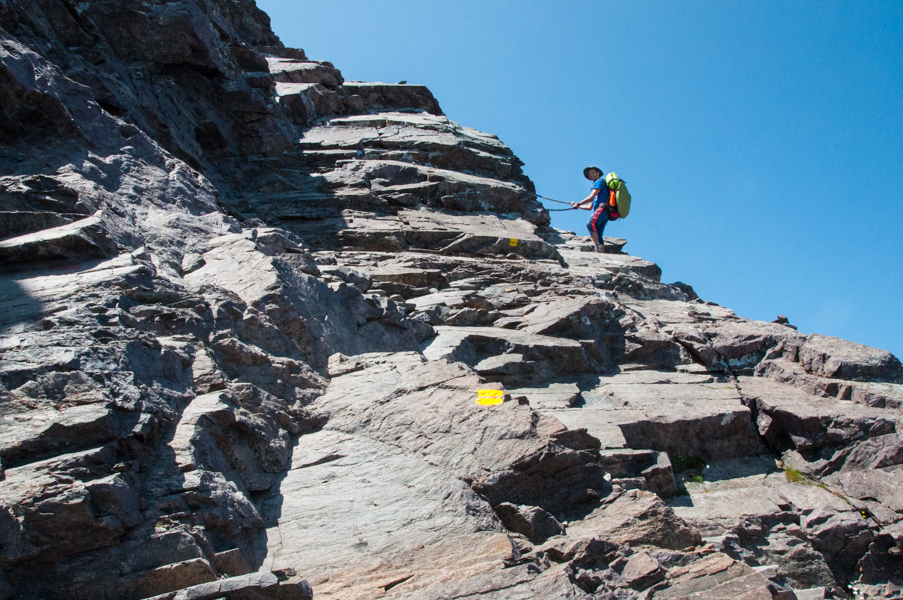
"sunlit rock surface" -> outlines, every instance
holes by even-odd
[[[623,252],[627,240],[608,238],[609,254],[594,254],[586,238],[552,228],[516,155],[496,137],[452,122],[423,85],[346,82],[337,67],[283,47],[252,0],[134,1],[0,0],[0,598],[541,599],[830,598],[855,590],[872,598],[898,598],[903,584],[903,366],[887,352],[773,323],[752,321],[697,297],[689,285],[664,283],[658,265]],[[501,390],[501,405],[477,404],[480,389]]]

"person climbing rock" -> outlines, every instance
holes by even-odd
[[[588,166],[583,172],[585,177],[594,183],[590,196],[577,203],[571,202],[572,207],[592,211],[592,216],[587,224],[587,228],[595,245],[596,252],[604,253],[604,241],[602,236],[606,223],[610,220],[609,191],[605,181],[603,171],[595,166]],[[591,205],[586,207],[583,205]]]

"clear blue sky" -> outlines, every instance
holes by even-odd
[[[581,168],[593,163],[627,180],[635,202],[629,219],[609,224],[605,234],[628,238],[628,252],[660,264],[664,280],[689,282],[702,297],[733,309],[741,316],[768,321],[783,313],[802,331],[833,335],[903,354],[903,234],[903,1],[641,1],[436,0],[347,0],[340,2],[296,0],[257,0],[285,45],[304,48],[311,59],[332,61],[348,80],[423,83],[430,87],[450,119],[498,135],[526,164],[525,171],[542,195],[565,200],[583,199],[589,189]],[[583,234],[587,212],[553,213],[553,225]]]

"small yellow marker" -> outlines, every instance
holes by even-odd
[[[509,243],[511,247],[515,247],[518,245],[518,241],[520,240],[515,239],[511,239],[510,238]]]
[[[487,389],[479,389],[476,404],[487,406],[492,406],[502,404],[504,401],[504,396],[505,392],[503,390]]]

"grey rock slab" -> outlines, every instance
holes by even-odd
[[[170,593],[155,596],[148,600],[217,600],[221,598],[228,600],[310,600],[313,596],[313,592],[309,584],[303,580],[297,580],[280,581],[275,574],[261,572],[217,580],[192,586]]]
[[[487,236],[493,236],[521,242],[542,242],[543,240],[536,234],[534,225],[522,219],[501,218],[497,215],[488,213],[469,215],[449,214],[438,211],[424,210],[400,210],[398,216],[401,221],[415,232],[419,230],[428,231],[450,231],[464,233],[481,234]]]
[[[805,530],[799,527],[800,520],[814,514],[849,515],[852,519],[856,514],[847,501],[809,481],[791,482],[779,471],[774,458],[760,457],[714,463],[699,472],[704,478],[702,482],[690,481],[686,474],[679,475],[687,495],[672,498],[668,502],[675,512],[709,539],[727,535],[719,548],[754,565],[778,564],[782,574],[794,587],[833,584],[834,577],[820,552],[822,547],[810,540]]]
[[[138,598],[216,579],[216,575],[198,542],[182,527],[168,532],[143,536],[78,556],[64,564],[42,565],[42,581],[37,583],[29,573],[33,566],[20,564],[14,571],[13,580],[20,590],[26,590],[29,582],[40,586],[20,595],[50,595],[59,588],[52,585],[52,581],[65,581],[68,597],[123,597]],[[110,577],[111,572],[117,572],[119,577]]]
[[[366,82],[346,82],[344,86],[349,93],[360,96],[365,106],[377,109],[419,109],[435,115],[443,114],[438,103],[426,86],[406,84],[390,84]]]
[[[182,412],[169,444],[175,466],[184,473],[204,468],[222,473],[241,488],[254,492],[261,492],[271,488],[278,481],[278,474],[288,467],[292,444],[287,429],[294,429],[288,421],[284,405],[262,402],[257,406],[243,406],[228,393],[215,392],[195,397]]]
[[[416,548],[486,530],[501,530],[490,507],[454,475],[432,465],[422,457],[405,452],[398,447],[360,435],[325,430],[301,436],[292,458],[292,467],[281,484],[280,495],[263,503],[264,516],[271,525],[267,528],[268,552],[264,566],[269,569],[290,567],[304,573],[313,581],[342,565],[379,563],[380,555],[406,548]]]
[[[452,538],[427,545],[401,549],[381,556],[379,562],[358,561],[338,566],[329,573],[329,577],[311,578],[317,598],[336,600],[364,600],[368,598],[381,597],[403,600],[427,600],[448,595],[459,598],[528,599],[544,597],[555,598],[587,598],[571,584],[561,566],[541,573],[531,564],[505,567],[517,555],[509,535],[492,532],[481,532]]]
[[[615,302],[604,298],[594,297],[584,297],[580,298],[567,298],[540,305],[523,318],[523,325],[518,327],[529,333],[548,335],[557,335],[582,339],[594,339],[607,328],[612,329],[612,324],[622,313]]]
[[[216,580],[216,574],[209,561],[203,558],[195,558],[172,563],[142,573],[132,574],[122,579],[126,592],[136,598],[157,597],[161,594],[182,588],[189,588]]]
[[[620,573],[621,576],[629,583],[630,587],[638,591],[642,591],[659,582],[665,578],[665,573],[660,564],[651,556],[643,552],[638,552],[628,558]]]
[[[594,423],[605,422],[616,424],[620,429],[629,448],[645,448],[666,452],[673,456],[697,456],[709,461],[758,454],[759,442],[754,429],[750,410],[742,404],[740,395],[733,384],[724,382],[712,382],[708,377],[676,373],[663,377],[644,371],[602,377],[596,389],[582,393],[585,403],[582,408],[572,409],[566,417],[558,417],[572,427],[581,423],[584,415]],[[695,380],[697,383],[675,383]],[[657,383],[644,383],[651,379]]]
[[[532,195],[523,186],[513,182],[510,178],[500,179],[387,159],[373,160],[357,159],[342,162],[337,169],[323,174],[322,184],[337,195],[346,189],[366,193],[371,199],[357,204],[386,208],[394,201],[402,205],[415,206],[421,204],[460,212],[501,214],[511,219],[523,219],[541,224],[547,215],[535,202]],[[416,244],[420,244],[435,237],[435,227],[427,229],[422,227],[410,230]],[[546,252],[555,253],[554,248],[542,239],[529,241],[528,247],[545,248]]]
[[[325,427],[376,439],[421,456],[431,464],[450,469],[462,479],[471,480],[493,472],[507,473],[511,467],[548,451],[549,459],[559,451],[565,452],[558,459],[569,457],[593,460],[579,450],[568,449],[565,441],[557,442],[567,429],[555,419],[538,417],[528,407],[509,402],[496,406],[483,406],[476,404],[479,389],[493,386],[482,383],[475,373],[461,364],[442,361],[421,362],[419,356],[395,354],[391,361],[333,379],[326,393],[309,406],[311,413],[328,420]],[[566,489],[567,482],[563,475],[558,485]],[[550,444],[560,448],[553,453]],[[588,443],[577,448],[591,448]]]
[[[778,382],[798,388],[811,395],[829,398],[851,398],[853,389],[871,384],[858,384],[849,381],[827,378],[807,373],[800,363],[784,358],[766,358],[755,368],[755,376],[766,377]]]
[[[829,378],[808,373],[801,364],[784,358],[764,359],[756,368],[756,375],[770,378],[778,382],[796,387],[812,395],[824,397],[851,400],[855,403],[877,408],[903,409],[903,385],[890,383],[853,381]]]
[[[368,365],[364,361],[351,358],[339,353],[335,353],[329,357],[327,371],[330,377],[336,377],[364,369]]]
[[[645,325],[674,337],[692,354],[695,360],[715,370],[743,373],[750,373],[769,351],[785,340],[799,338],[799,334],[791,328],[777,324],[739,318],[730,310],[700,302],[689,302],[654,300],[627,298],[623,303],[636,314],[639,326]]]
[[[799,348],[799,361],[807,372],[828,377],[853,380],[870,380],[887,381],[893,383],[903,383],[903,366],[897,358],[888,352],[837,338],[815,334],[810,334]]]
[[[766,476],[767,485],[773,489],[776,502],[783,506],[789,506],[800,512],[810,512],[816,510],[826,510],[836,512],[855,511],[848,498],[845,498],[843,494],[835,494],[831,487],[816,485],[811,482],[804,481],[800,482],[789,482],[783,473],[777,473]]]
[[[507,284],[497,284],[483,286],[480,293],[494,308],[502,310],[504,309],[513,310],[529,308],[532,304],[533,300],[527,293],[527,289],[522,286],[514,286]]]
[[[665,589],[653,591],[651,597],[657,600],[690,598],[701,600],[722,600],[728,598],[739,600],[772,600],[774,588],[770,581],[750,567],[723,554],[715,553],[687,565],[670,570],[665,581],[661,586]]]
[[[77,220],[84,219],[85,215],[77,213],[64,214],[34,211],[5,211],[0,211],[0,240],[45,230],[55,227],[65,225]]]
[[[269,71],[277,82],[292,83],[317,83],[333,87],[343,84],[343,79],[339,71],[329,63],[310,61],[303,61],[271,56],[265,57]]]
[[[331,119],[325,127],[316,127],[306,131],[301,141],[303,145],[316,145],[320,147],[355,146],[362,145],[366,148],[402,148],[407,150],[430,152],[429,162],[441,160],[444,155],[458,154],[465,162],[447,166],[458,169],[479,166],[480,161],[474,159],[480,156],[494,157],[494,161],[512,159],[512,153],[496,136],[459,125],[445,116],[429,114],[425,112],[411,112],[381,111],[373,114],[357,115]]]
[[[120,422],[114,410],[101,403],[48,410],[32,410],[25,413],[0,416],[0,458],[7,467],[36,459],[51,453],[59,453],[77,450],[99,445],[117,438],[128,432],[127,424]]]
[[[515,399],[522,397],[526,398],[530,406],[535,409],[564,409],[572,407],[579,401],[580,395],[579,387],[573,383],[549,383],[541,386],[526,388],[517,388],[508,390],[511,397]]]
[[[612,378],[605,376],[600,378],[600,385],[610,381],[617,384],[630,385],[693,386],[712,390],[723,389],[728,389],[729,380],[721,375],[708,372],[696,373],[676,371],[664,371],[648,369],[638,369],[640,370],[623,371],[618,373]],[[603,390],[602,396],[606,395]]]
[[[468,298],[475,296],[474,292],[467,290],[461,290],[453,289],[443,290],[410,299],[410,302],[420,311],[430,310],[435,307],[444,306],[451,308],[462,308],[466,306]]]
[[[553,416],[570,429],[585,428],[594,437],[599,439],[604,449],[613,449],[628,448],[627,442],[619,426],[621,422],[632,422],[644,418],[643,414],[638,411],[601,411],[581,409],[570,410],[562,409],[542,409],[541,413]]]
[[[372,281],[371,277],[364,272],[359,270],[346,267],[337,266],[321,269],[323,273],[332,275],[358,288],[360,291],[365,292],[370,288]]]
[[[790,485],[779,471],[774,457],[763,456],[726,460],[712,463],[698,473],[704,478],[702,482],[691,481],[686,473],[677,476],[686,495],[669,499],[668,503],[678,516],[699,527],[705,535],[720,535],[739,524],[744,516],[765,516],[777,514],[791,503],[780,493]]]
[[[491,356],[482,360],[473,366],[474,370],[483,377],[494,381],[529,380],[535,371],[535,366],[532,361],[525,361],[523,354],[513,353],[508,354]]]
[[[814,548],[820,552],[834,572],[842,576],[849,576],[853,571],[858,561],[866,552],[874,536],[867,521],[856,511],[833,511],[822,509],[816,509],[800,517],[800,526],[807,534]]]
[[[695,352],[702,362],[712,368],[722,368],[738,374],[751,372],[770,350],[784,340],[798,335],[795,331],[782,325],[742,319],[734,319],[729,321],[707,324],[702,322],[694,329],[675,329],[674,335]]]
[[[502,503],[495,507],[496,512],[505,527],[509,530],[526,536],[536,543],[541,543],[554,536],[565,534],[565,529],[552,515],[540,508],[528,506],[520,506],[508,503]]]
[[[655,462],[641,471],[640,474],[645,480],[645,488],[650,491],[662,497],[671,497],[678,493],[673,466],[667,453],[663,452],[655,453]]]
[[[864,471],[847,471],[829,479],[837,482],[848,496],[864,500],[876,500],[883,506],[899,513],[903,513],[903,496],[900,492],[903,487],[903,466],[899,465],[891,467],[880,468]]]
[[[127,254],[109,260],[88,262],[72,269],[29,272],[0,278],[0,329],[8,329],[20,324],[28,323],[38,320],[40,315],[51,314],[69,308],[72,297],[108,282],[124,279],[131,275],[140,275],[152,273],[152,269],[134,255]]]
[[[712,324],[727,320],[738,320],[739,318],[732,310],[711,304],[671,300],[624,298],[623,303],[638,314],[644,320],[660,324],[666,331],[670,331],[669,326],[673,325],[706,324]]]
[[[505,502],[537,506],[554,512],[591,499],[586,490],[602,490],[605,486],[602,467],[598,462],[598,441],[580,432],[571,432],[555,419],[540,415],[512,401],[491,407],[477,404],[479,390],[488,386],[462,364],[443,361],[422,362],[418,359],[378,365],[333,379],[326,394],[310,405],[309,410],[315,418],[325,422],[325,428],[380,441],[439,468],[459,480],[472,482],[472,487],[493,505]]]
[[[588,235],[577,235],[571,231],[563,230],[552,227],[547,227],[544,232],[545,237],[552,243],[566,248],[570,250],[579,250],[583,252],[594,253],[596,248]],[[607,252],[620,253],[627,243],[627,239],[604,236]]]
[[[886,526],[880,531],[880,535],[886,535],[891,536],[899,548],[900,547],[903,551],[903,522],[899,521],[890,525]]]
[[[661,274],[661,269],[655,264],[640,258],[627,255],[613,254],[591,254],[579,251],[559,249],[560,254],[570,270],[573,274],[593,277],[603,270],[613,273],[624,272],[631,272],[654,281],[659,281]]]
[[[246,575],[254,571],[251,561],[245,552],[239,548],[218,552],[214,556],[213,564],[218,572],[232,576]]]
[[[515,505],[567,516],[578,530],[588,509],[597,547],[612,533],[627,544],[687,542],[691,536],[657,499],[622,487],[667,488],[669,452],[719,457],[760,451],[735,424],[768,414],[758,403],[733,414],[737,399],[712,372],[766,375],[823,397],[884,409],[890,423],[903,401],[896,360],[878,351],[744,319],[702,300],[686,284],[662,284],[656,264],[620,253],[624,240],[605,239],[613,254],[587,253],[587,238],[552,230],[517,157],[497,137],[453,123],[423,86],[346,82],[331,64],[308,61],[302,51],[282,48],[253,2],[212,0],[198,3],[84,3],[71,11],[58,2],[1,2],[0,69],[8,85],[1,92],[0,236],[28,235],[0,242],[0,320],[2,447],[0,597],[137,597],[264,565],[264,572],[184,592],[189,597],[279,597],[304,592],[293,578],[275,585],[267,567],[284,558],[276,580],[290,576],[292,564],[315,568],[317,595],[329,598],[587,598],[575,580],[610,598],[636,598],[627,581],[652,597],[758,597],[763,582],[733,562],[647,547],[641,554],[626,548],[616,570],[552,563],[519,535],[505,533],[490,506]],[[708,512],[739,523],[735,537],[756,538],[739,549],[763,560],[793,552],[797,566],[812,556],[791,543],[801,515],[826,552],[837,550],[838,532],[862,533],[850,509],[868,509],[868,522],[886,527],[898,521],[900,449],[894,430],[856,426],[841,414],[804,413],[770,392],[762,400],[772,409],[818,416],[817,448],[784,452],[784,464],[826,473],[824,486],[789,483],[780,472],[747,473],[740,461],[713,464],[699,490],[685,482],[696,508],[721,493]],[[879,579],[893,534],[872,543],[862,573]],[[540,411],[512,400],[490,407],[475,404],[477,391],[490,386],[528,399]],[[608,394],[586,390],[590,376],[617,372]],[[320,264],[337,267],[323,276],[305,246],[318,245]],[[623,470],[614,489],[603,477],[605,464]],[[45,257],[69,269],[36,271]],[[609,574],[619,585],[592,583]]]
[[[66,475],[58,475],[52,471],[54,461],[40,463],[7,470],[5,480],[0,488],[0,496],[5,544],[0,558],[6,566],[36,558],[51,559],[57,556],[97,549],[116,543],[124,531],[123,523],[117,516],[102,514],[103,494],[96,509],[93,505],[92,496],[86,485]]]
[[[893,433],[897,430],[903,416],[900,411],[874,408],[835,399],[812,396],[794,387],[784,385],[767,378],[743,377],[738,381],[745,401],[758,410],[758,431],[777,452],[789,449],[806,452],[826,447],[846,446],[860,440]]]
[[[367,272],[372,280],[378,282],[388,282],[405,284],[414,287],[447,287],[447,282],[441,270],[437,269],[428,269],[407,267],[402,265],[386,265]]]
[[[410,125],[439,131],[447,129],[454,129],[457,124],[443,115],[434,115],[419,113],[412,113],[393,111],[387,111],[370,114],[354,115],[332,119],[327,123],[331,127],[352,127],[357,128],[363,125],[373,124],[384,126],[389,124],[396,125]]]
[[[882,408],[890,408],[899,410],[903,410],[903,384],[875,383],[858,383],[852,386],[851,400],[857,403]]]
[[[687,548],[698,544],[702,541],[698,533],[692,529],[662,500],[652,493],[638,490],[630,490],[618,496],[611,502],[604,503],[584,518],[569,524],[567,530],[569,536],[585,537],[596,536],[614,543],[632,545],[649,545],[676,550]]]
[[[778,515],[775,519],[750,518],[734,529],[728,537],[735,543],[742,540],[743,547],[734,546],[724,549],[727,553],[739,555],[749,564],[767,565],[762,567],[754,567],[775,582],[785,583],[795,590],[819,585],[832,587],[836,585],[836,581],[823,556],[812,545],[803,531],[796,524],[780,522],[787,519],[787,515]]]
[[[635,450],[626,448],[606,449],[603,447],[601,454],[606,468],[606,472],[610,474],[615,478],[623,478],[634,477],[638,475],[647,468],[657,464],[657,454],[663,454],[648,450]]]
[[[523,372],[499,375],[500,379],[514,384],[532,381],[540,381],[588,372],[592,367],[579,342],[571,340],[490,327],[454,327],[440,326],[435,328],[436,337],[425,342],[422,349],[424,356],[430,360],[448,359],[475,366],[485,360],[506,355],[518,354],[524,358],[514,360],[514,365],[523,364]]]
[[[344,284],[334,290],[318,279],[304,272],[304,267],[291,260],[292,254],[269,256],[260,250],[255,242],[246,235],[239,234],[216,239],[210,243],[216,247],[204,254],[205,265],[184,278],[195,290],[211,285],[230,290],[268,316],[275,325],[290,336],[311,363],[324,365],[329,355],[339,352],[349,356],[370,351],[415,349],[417,344],[413,334],[401,322],[402,316],[393,302],[383,305],[373,298],[365,298],[358,288]],[[393,312],[396,320],[391,322]]]
[[[484,598],[488,600],[531,600],[535,598],[559,598],[565,600],[586,600],[592,598],[571,581],[569,576],[562,567],[554,567],[538,575],[532,573],[539,568],[527,564],[510,569],[510,572],[495,572],[476,576],[451,585],[440,585],[424,591],[398,597],[407,600],[428,600],[432,598],[442,597],[443,592],[451,592],[453,598]]]
[[[302,126],[309,125],[319,118],[341,112],[344,107],[343,98],[334,91],[317,82],[276,82],[275,89],[279,102],[292,117],[293,122]]]

